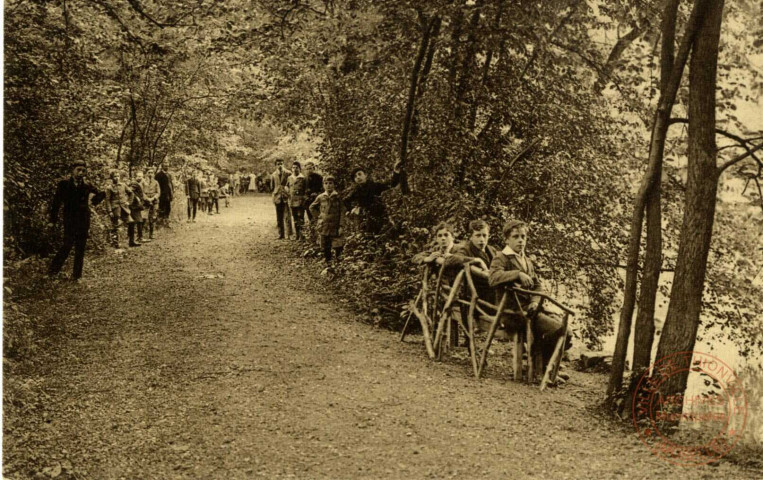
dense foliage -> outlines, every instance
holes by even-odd
[[[353,289],[366,306],[392,314],[411,297],[417,278],[408,258],[427,244],[429,228],[440,220],[450,220],[462,235],[469,219],[486,218],[493,228],[492,242],[498,247],[500,226],[511,216],[532,223],[530,248],[550,288],[583,311],[577,328],[589,345],[598,345],[619,302],[621,264],[633,186],[641,174],[655,89],[654,45],[660,20],[656,2],[607,0],[591,4],[577,0],[542,2],[483,0],[374,2],[369,0],[280,0],[66,1],[40,2],[23,0],[6,5],[5,178],[6,256],[50,252],[54,232],[44,230],[44,213],[54,180],[64,174],[69,160],[87,159],[92,180],[100,182],[110,167],[128,169],[165,162],[175,169],[187,163],[224,172],[242,168],[260,173],[271,167],[273,157],[319,158],[322,170],[336,174],[341,189],[350,188],[349,169],[363,164],[378,181],[387,179],[396,160],[404,160],[411,192],[390,191],[384,195],[396,228],[376,239],[354,234],[348,242],[344,281],[362,287]],[[749,299],[761,290],[753,267],[761,257],[754,235],[732,238],[722,232],[716,236],[710,283],[714,322],[738,310],[748,326],[754,323]],[[750,60],[759,44],[750,41],[759,4],[742,2],[729,11],[742,22],[724,37],[721,114],[726,129],[745,132],[736,108],[761,90],[760,69]],[[666,169],[666,267],[670,270],[678,236],[685,167],[680,127],[673,127]],[[752,186],[742,196],[743,207],[721,209],[719,225],[733,230],[748,224],[760,229],[760,213],[746,208],[761,200]],[[737,180],[757,177],[741,167],[727,174]]]

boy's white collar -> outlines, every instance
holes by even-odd
[[[502,251],[502,253],[508,256],[510,255],[514,255],[520,257],[521,257],[525,256],[516,252],[510,247],[507,245]]]

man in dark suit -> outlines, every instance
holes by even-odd
[[[173,190],[171,177],[167,172],[167,165],[163,163],[154,178],[158,183],[160,188],[160,192],[158,204],[158,215],[159,221],[168,225],[171,208],[171,202],[173,198]]]
[[[77,281],[82,275],[85,248],[90,224],[90,203],[96,205],[104,199],[105,194],[85,181],[86,165],[84,161],[75,161],[72,165],[72,173],[69,179],[59,181],[50,209],[50,227],[54,226],[57,220],[59,210],[63,204],[64,233],[63,244],[51,262],[48,273],[52,276],[58,274],[61,270],[73,246],[75,248],[72,280]],[[90,194],[94,195],[91,201]]]

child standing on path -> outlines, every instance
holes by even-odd
[[[335,253],[337,261],[339,260],[343,249],[342,226],[345,218],[343,201],[335,188],[335,181],[334,177],[330,175],[324,178],[324,184],[325,192],[320,194],[313,203],[309,207],[314,218],[318,218],[317,230],[320,236],[321,247],[327,264],[332,261],[333,253]]]
[[[118,228],[120,224],[120,219],[123,224],[128,224],[132,221],[130,212],[128,187],[120,181],[120,173],[117,169],[110,172],[111,183],[107,185],[105,189],[106,197],[106,208],[109,213],[112,226],[110,233],[111,240],[113,248],[119,248],[119,241]]]
[[[157,218],[157,213],[160,195],[161,191],[159,182],[154,177],[153,169],[148,168],[141,185],[145,199],[145,208],[143,212],[144,222],[146,222],[148,226],[149,234],[147,241],[152,241],[154,238],[154,225]]]
[[[132,222],[128,224],[128,232],[129,246],[132,247],[140,246],[143,241],[143,217],[142,213],[146,202],[141,184],[143,180],[143,172],[138,170],[134,175],[128,189],[128,201],[130,206],[131,218]],[[137,239],[135,239],[135,233],[137,225]]]
[[[304,222],[306,191],[306,179],[301,172],[301,165],[298,161],[294,161],[292,167],[292,174],[287,179],[286,189],[288,194],[288,204],[291,211],[294,224],[294,228],[296,236],[296,240],[302,240],[302,234]]]

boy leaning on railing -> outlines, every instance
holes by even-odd
[[[505,248],[494,257],[490,265],[489,282],[492,287],[508,286],[541,292],[542,286],[531,259],[525,255],[525,249],[528,237],[528,225],[520,220],[509,220],[502,229],[505,244]],[[562,321],[558,316],[543,309],[539,310],[539,297],[528,294],[520,293],[515,296],[509,295],[509,309],[517,311],[522,310],[530,316],[535,318],[533,324],[534,336],[539,341],[545,365],[551,357],[557,340],[564,330]],[[520,325],[518,317],[504,317],[507,330],[514,331],[525,326]],[[568,333],[565,350],[571,347],[571,337]],[[499,300],[503,292],[503,288],[496,288],[496,294]]]

